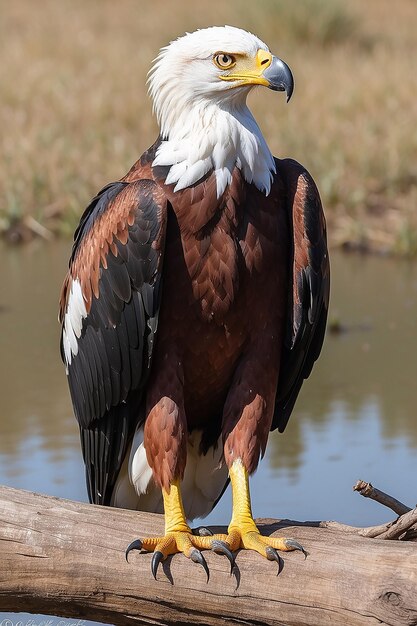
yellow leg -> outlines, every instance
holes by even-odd
[[[228,528],[228,535],[226,541],[232,551],[239,548],[250,549],[254,550],[270,560],[275,560],[280,563],[279,557],[276,550],[290,551],[293,550],[301,550],[306,555],[305,551],[299,543],[294,540],[283,537],[274,538],[262,536],[253,519],[251,507],[248,473],[240,460],[236,459],[233,463],[229,471],[232,489],[233,507],[232,518]]]
[[[165,518],[165,534],[176,532],[190,533],[191,531],[186,521],[182,500],[179,481],[175,481],[171,484],[169,492],[163,490],[163,494]]]
[[[182,502],[179,480],[171,484],[169,491],[163,490],[163,494],[165,518],[165,535],[161,537],[148,538],[135,540],[128,547],[126,551],[126,560],[130,551],[136,549],[142,549],[153,553],[151,568],[154,576],[156,578],[157,569],[160,562],[166,559],[168,555],[181,552],[193,561],[203,566],[209,580],[209,572],[207,564],[200,550],[209,549],[227,556],[233,567],[234,558],[225,542],[226,535],[214,535],[201,537],[193,535],[191,530],[187,523]]]

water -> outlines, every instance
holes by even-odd
[[[328,334],[322,355],[310,379],[305,383],[285,434],[271,434],[266,455],[252,481],[253,510],[256,517],[286,517],[299,520],[334,519],[350,524],[365,526],[381,523],[393,517],[388,510],[352,492],[351,487],[358,478],[364,478],[413,507],[416,500],[414,477],[417,467],[417,387],[415,381],[417,370],[417,265],[387,259],[350,256],[333,253],[332,258],[332,296],[330,318],[338,319],[344,331],[336,335]],[[77,425],[73,416],[64,371],[58,354],[59,326],[57,322],[57,301],[70,250],[69,242],[35,243],[23,248],[0,247],[0,391],[1,395],[0,450],[0,484],[87,502]],[[228,492],[205,523],[227,524],[230,516],[230,496]]]

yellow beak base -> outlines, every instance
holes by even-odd
[[[239,82],[237,86],[250,85],[260,85],[268,87],[270,83],[263,76],[263,72],[271,65],[273,57],[269,51],[259,49],[254,59],[246,59],[238,62],[231,73],[225,74],[219,76],[222,80],[234,82]]]

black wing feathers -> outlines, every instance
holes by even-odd
[[[281,360],[280,373],[272,429],[278,428],[282,432],[286,426],[303,382],[310,375],[313,365],[320,353],[325,333],[329,301],[330,271],[327,247],[325,221],[319,194],[315,184],[309,173],[296,162],[288,159],[277,162],[277,169],[282,174],[287,191],[287,204],[290,230],[293,242],[293,252],[290,271],[292,278],[290,282],[289,307],[286,333]]]
[[[87,316],[83,321],[81,336],[78,341],[78,351],[68,366],[68,380],[75,413],[80,425],[82,449],[86,467],[88,492],[91,501],[98,504],[109,504],[113,487],[122,463],[131,433],[138,420],[142,390],[150,369],[152,348],[159,310],[163,244],[165,232],[165,204],[155,183],[145,180],[129,184],[117,183],[106,187],[93,201],[83,216],[76,234],[70,265],[75,261],[82,266],[84,240],[91,229],[100,228],[99,219],[112,220],[112,211],[120,210],[121,203],[130,201],[135,191],[135,208],[133,225],[125,224],[128,231],[120,240],[115,237],[100,265],[98,288],[98,299],[92,295],[91,306]],[[102,245],[98,238],[92,240],[97,247]],[[158,238],[158,246],[153,245]]]

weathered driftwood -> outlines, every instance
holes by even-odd
[[[399,515],[403,515],[411,510],[411,508],[384,492],[376,488],[370,483],[362,480],[358,480],[353,487],[353,490],[359,492],[363,496],[374,500],[389,508]]]
[[[15,612],[24,611],[90,619],[118,624],[193,624],[216,625],[233,624],[308,625],[417,624],[417,545],[413,542],[373,540],[359,536],[355,529],[317,522],[306,525],[287,521],[262,523],[266,535],[283,527],[286,536],[294,536],[310,552],[306,561],[300,552],[284,554],[284,567],[278,578],[276,563],[268,562],[256,554],[242,551],[238,554],[234,573],[230,576],[228,560],[218,555],[205,552],[211,575],[208,585],[203,568],[176,554],[160,568],[157,582],[150,575],[150,554],[131,553],[128,564],[125,560],[125,548],[133,538],[162,532],[163,520],[161,516],[87,505],[7,488],[0,488],[0,609]]]

